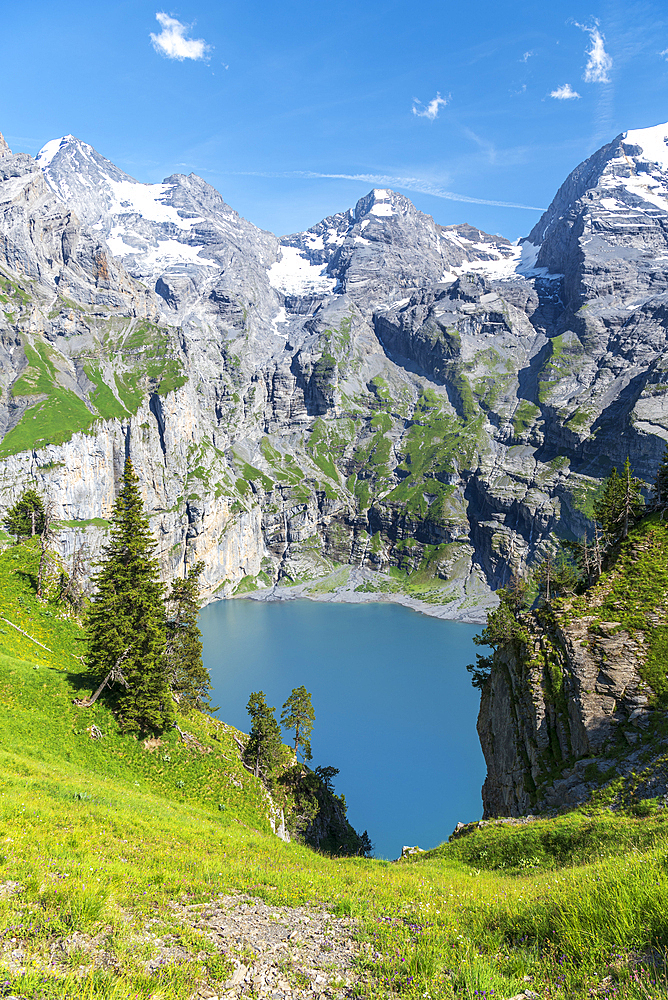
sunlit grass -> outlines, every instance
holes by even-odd
[[[505,998],[530,989],[543,998],[602,997],[667,998],[665,959],[668,937],[668,840],[663,813],[644,819],[602,813],[590,819],[581,813],[516,828],[486,828],[420,858],[398,863],[324,857],[296,844],[285,844],[269,833],[263,789],[241,766],[231,731],[202,715],[180,721],[211,753],[189,750],[170,732],[157,747],[118,733],[108,705],[86,710],[71,703],[92,685],[82,673],[78,625],[55,603],[37,603],[30,580],[35,554],[27,546],[0,554],[1,613],[52,650],[49,654],[24,637],[0,634],[0,887],[0,933],[8,955],[19,941],[24,953],[20,973],[0,975],[0,991],[24,997],[188,998],[202,981],[222,985],[231,967],[204,937],[178,923],[171,902],[197,903],[238,889],[277,905],[320,904],[336,914],[354,916],[363,946],[358,994],[373,997],[401,994],[409,998]],[[152,956],[150,943],[137,944],[148,919],[161,921],[194,957],[149,974],[143,963]],[[57,965],[49,965],[51,943],[70,939],[74,932],[98,936],[115,963],[113,969],[94,968],[82,945]],[[91,720],[104,732],[101,740],[90,739]]]

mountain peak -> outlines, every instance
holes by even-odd
[[[622,135],[622,144],[626,147],[630,146],[639,148],[646,159],[659,165],[663,170],[668,171],[668,123],[642,129],[630,130]],[[631,155],[638,155],[636,152]]]
[[[406,197],[390,189],[374,188],[357,202],[354,212],[355,222],[369,216],[388,217],[415,214],[417,210]]]
[[[0,158],[6,157],[12,155],[12,152],[2,134],[0,132]]]
[[[35,158],[38,163],[43,169],[49,165],[60,151],[72,146],[76,149],[80,149],[86,153],[93,152],[92,146],[78,139],[73,134],[68,135],[48,141],[41,149]]]

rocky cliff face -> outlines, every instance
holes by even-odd
[[[664,126],[621,136],[573,172],[527,241],[517,246],[464,225],[441,227],[397,193],[376,188],[351,209],[281,241],[240,218],[208,184],[194,176],[173,175],[158,185],[140,184],[71,135],[47,144],[36,160],[0,145],[0,499],[8,504],[32,480],[59,502],[65,553],[84,535],[93,551],[104,530],[122,461],[129,452],[142,479],[166,578],[202,558],[208,596],[321,578],[345,563],[385,574],[376,589],[407,588],[453,614],[466,615],[490,601],[492,591],[541,552],[551,533],[582,534],[599,479],[629,454],[637,472],[650,479],[668,431],[664,394],[668,180]]]
[[[664,563],[668,550],[668,528],[657,514],[642,522],[611,558],[611,565],[592,588],[580,597],[554,602],[552,607],[518,616],[516,638],[502,645],[494,655],[489,678],[483,686],[478,730],[488,769],[483,791],[484,817],[517,816],[553,809],[571,808],[589,800],[612,805],[662,799],[668,794],[668,741],[664,721],[668,690],[665,654],[667,633],[668,581]]]

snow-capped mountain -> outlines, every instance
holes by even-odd
[[[118,465],[129,448],[145,485],[166,575],[202,557],[210,593],[228,594],[244,579],[256,586],[323,575],[336,564],[431,573],[443,614],[464,613],[541,552],[555,528],[581,536],[599,479],[629,455],[637,473],[650,480],[668,435],[668,246],[668,125],[623,133],[574,170],[527,239],[515,245],[465,224],[442,227],[396,192],[379,188],[304,232],[279,239],[244,220],[202,178],[174,174],[159,184],[138,183],[84,142],[69,136],[47,143],[35,160],[0,146],[0,485],[9,500],[29,477],[59,497],[62,517],[85,526],[109,513]]]

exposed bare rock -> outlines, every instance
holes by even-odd
[[[84,142],[69,136],[47,143],[36,160],[0,146],[0,502],[9,504],[32,479],[60,503],[64,555],[85,535],[92,550],[99,544],[125,452],[132,452],[158,539],[164,577],[183,572],[193,558],[204,558],[207,597],[307,583],[346,563],[383,573],[395,568],[432,577],[434,606],[459,616],[540,555],[554,529],[580,536],[586,528],[591,494],[611,466],[629,456],[637,473],[650,481],[668,435],[668,405],[664,399],[668,247],[668,164],[662,126],[618,137],[574,171],[528,239],[517,246],[466,225],[441,227],[398,193],[379,188],[306,232],[279,239],[244,220],[201,177],[173,174],[160,184],[139,184]]]

